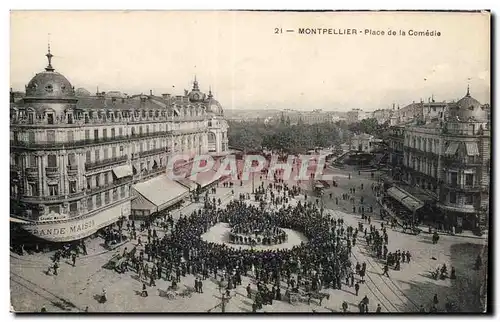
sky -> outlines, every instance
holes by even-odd
[[[465,94],[468,83],[473,97],[484,103],[490,103],[490,17],[486,13],[398,13],[308,12],[144,11],[121,12],[101,11],[12,11],[11,15],[10,82],[13,90],[22,90],[33,76],[47,65],[47,46],[50,37],[53,67],[68,78],[75,88],[83,87],[92,92],[117,90],[130,94],[145,93],[182,95],[185,89],[191,89],[195,74],[202,90],[207,93],[210,85],[215,97],[225,109],[283,109],[345,111],[356,108],[372,111],[381,108],[391,108],[393,103],[402,106],[433,96],[436,101],[461,99]],[[411,36],[365,35],[364,29],[383,31],[394,30],[440,31],[440,37]],[[358,35],[298,35],[298,28],[356,29]],[[281,28],[282,33],[275,34],[276,28]]]

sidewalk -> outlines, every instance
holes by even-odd
[[[423,233],[428,234],[432,234],[436,231],[439,235],[459,237],[468,238],[480,239],[484,239],[484,240],[488,239],[488,231],[484,231],[486,232],[481,236],[478,236],[474,234],[470,231],[465,231],[461,233],[457,233],[453,234],[450,233],[437,230],[434,228],[432,228],[432,232],[429,232],[429,227],[427,226],[419,225],[421,226],[417,226],[421,231]],[[398,225],[402,226],[399,221],[399,219],[393,212],[393,211],[388,208],[380,202],[379,198],[376,198],[378,203],[381,208],[393,218],[397,220]]]

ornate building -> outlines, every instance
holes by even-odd
[[[486,227],[489,207],[491,138],[490,129],[489,106],[480,104],[476,99],[472,98],[468,88],[466,95],[456,103],[448,103],[445,123],[441,119],[441,115],[437,114],[433,122],[408,124],[404,127],[393,127],[389,145],[391,149],[394,179],[406,181],[409,185],[423,191],[435,200],[437,211],[435,218],[449,228],[454,226],[458,232],[464,229],[476,229],[480,226]],[[399,167],[402,157],[403,164],[402,171]]]
[[[191,185],[169,179],[165,174],[169,158],[175,154],[189,155],[188,164],[194,155],[207,153],[221,155],[227,152],[227,124],[224,119],[222,107],[213,97],[210,91],[208,95],[201,92],[195,79],[192,92],[186,92],[184,96],[172,96],[166,93],[160,97],[152,95],[137,95],[130,97],[115,97],[98,93],[94,96],[76,97],[73,85],[52,67],[52,55],[49,47],[48,65],[43,72],[36,74],[26,86],[25,96],[20,100],[11,99],[10,115],[11,221],[36,236],[46,240],[63,242],[84,238],[132,213],[151,214],[168,208],[187,197]]]

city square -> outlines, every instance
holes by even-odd
[[[452,20],[468,28],[457,37],[450,36],[457,32],[436,15],[432,19],[438,26],[427,34],[417,18],[394,12],[395,20],[402,26],[397,34],[382,15],[361,14],[352,19],[335,16],[353,29],[329,27],[282,29],[269,22],[277,17],[299,24],[302,14],[221,12],[130,12],[126,18],[117,12],[64,12],[12,12],[12,55],[10,101],[10,311],[18,313],[336,313],[340,314],[435,313],[484,313],[490,305],[489,257],[491,230],[492,125],[488,58],[478,58],[476,48],[486,48],[490,16],[471,12],[467,20],[455,15]],[[404,48],[414,56],[404,60],[388,36],[404,37],[404,29],[412,31]],[[284,41],[300,34],[309,45],[295,47]],[[68,20],[68,28],[51,37],[61,18]],[[430,39],[448,41],[447,51],[437,50]],[[90,21],[101,31],[93,35],[83,31]],[[381,26],[356,27],[368,20],[379,22]],[[327,23],[334,12],[313,18]],[[140,29],[130,30],[131,21],[142,21]],[[380,52],[379,63],[371,65],[373,52]],[[214,28],[214,23],[232,28]],[[159,41],[167,32],[169,41]],[[349,60],[366,64],[344,64]],[[423,47],[435,53],[420,52]],[[280,52],[280,59],[269,60]]]
[[[466,235],[460,236],[442,235],[438,244],[432,245],[431,235],[423,233],[417,236],[405,234],[399,229],[388,230],[390,251],[405,250],[412,254],[411,262],[403,265],[400,271],[390,271],[390,278],[383,276],[383,267],[380,262],[372,257],[362,240],[353,249],[351,262],[367,262],[366,282],[360,287],[360,295],[356,296],[353,288],[343,285],[341,290],[329,289],[324,291],[331,295],[329,299],[322,300],[322,305],[313,300],[310,304],[300,302],[291,304],[286,301],[275,301],[257,312],[342,312],[341,304],[345,301],[349,304],[348,312],[358,312],[358,303],[365,294],[371,301],[371,311],[380,303],[383,312],[417,312],[422,304],[429,311],[434,294],[438,294],[440,311],[445,311],[445,303],[450,302],[460,306],[464,310],[476,311],[481,305],[477,299],[484,272],[474,270],[474,264],[478,253],[485,253],[484,239]],[[103,252],[79,257],[74,268],[69,261],[63,262],[57,276],[46,274],[51,262],[47,254],[40,256],[11,257],[12,267],[11,279],[13,299],[20,299],[20,303],[12,302],[17,310],[35,310],[43,305],[49,311],[68,312],[112,312],[122,310],[124,306],[128,312],[222,312],[221,294],[217,280],[207,279],[204,283],[202,295],[193,291],[195,276],[189,275],[181,278],[181,289],[193,292],[187,297],[177,296],[168,299],[164,294],[171,282],[157,279],[155,287],[148,287],[148,297],[140,297],[142,283],[134,272],[122,274],[102,268],[114,255],[122,253],[125,247],[130,249],[138,243],[132,240],[111,251]],[[244,276],[242,284],[232,291],[224,312],[252,312],[252,301],[247,298],[245,289],[248,284],[255,290],[254,278]],[[360,215],[350,213],[348,203],[343,201],[337,206],[325,196],[324,198],[326,213],[345,220],[346,224],[355,226],[362,220]],[[358,186],[363,183],[367,186],[373,182],[368,173],[353,174],[350,180],[343,178],[338,187],[330,189],[335,195],[346,193],[347,187]],[[224,206],[240,193],[251,193],[251,183],[241,187],[234,187],[235,195],[231,194],[231,188],[217,188],[216,197],[221,199]],[[444,264],[457,270],[457,280],[434,280],[431,276],[432,270]],[[358,196],[364,195],[366,202],[374,205],[372,220],[376,226],[380,226],[379,210],[371,190],[363,190]],[[173,213],[174,218],[201,208],[202,204],[193,203]],[[222,239],[216,225],[204,239],[214,242]],[[95,299],[106,289],[107,302],[102,304]],[[471,292],[456,292],[462,287],[467,287]],[[299,196],[290,202],[304,201],[303,196]],[[342,174],[341,170],[331,170]]]

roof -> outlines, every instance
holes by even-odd
[[[398,201],[402,204],[407,208],[414,211],[419,209],[423,207],[424,203],[420,200],[416,198],[402,189],[396,186],[393,186],[387,190],[388,195],[389,195]]]
[[[188,179],[204,187],[220,179],[220,175],[214,170],[210,169],[210,170],[202,172],[197,173],[189,177]]]
[[[188,192],[188,189],[182,185],[172,180],[165,174],[134,185],[133,188],[144,197],[151,202],[161,210],[173,204],[186,196]]]

